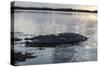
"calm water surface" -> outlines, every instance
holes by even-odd
[[[17,53],[18,52],[26,53],[24,52],[33,53],[33,57],[35,55],[38,57],[30,59],[26,59],[26,61],[22,62],[17,62],[16,65],[20,65],[35,64],[39,64],[56,63],[71,62],[75,62],[92,61],[96,61],[97,59],[97,14],[93,13],[87,13],[69,12],[59,12],[51,11],[53,12],[47,11],[35,11],[37,10],[31,11],[24,11],[16,10],[14,14],[15,17],[14,18],[15,26],[14,24],[15,29],[14,31],[16,32],[15,37],[19,38],[23,38],[24,39],[26,37],[33,37],[37,35],[43,35],[50,34],[54,33],[55,34],[59,33],[68,32],[78,33],[87,37],[89,37],[90,38],[86,41],[79,44],[81,45],[69,46],[65,46],[47,47],[42,47],[42,50],[40,50],[40,47],[25,47],[25,44],[20,44],[20,43],[25,41],[23,39],[22,41],[17,43],[14,47],[14,49]],[[65,43],[64,45],[66,45]],[[26,34],[28,35],[25,35]]]

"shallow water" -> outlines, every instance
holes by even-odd
[[[14,32],[18,34],[15,34],[15,37],[24,39],[26,37],[34,37],[36,35],[41,35],[50,34],[54,33],[55,34],[59,33],[68,32],[78,33],[87,37],[89,37],[90,38],[86,41],[79,44],[81,45],[69,46],[65,46],[47,47],[25,47],[25,43],[21,44],[20,43],[25,41],[18,42],[14,47],[14,49],[16,52],[20,52],[24,53],[25,52],[32,53],[37,56],[36,58],[26,59],[26,61],[22,62],[20,62],[20,61],[14,64],[19,65],[36,64],[41,64],[56,63],[71,62],[75,62],[92,61],[96,61],[97,59],[97,14],[93,13],[88,13],[70,12],[59,12],[51,11],[53,12],[44,11],[46,12],[40,11],[22,11],[18,10],[14,12],[15,18]],[[68,44],[63,44],[66,45]],[[25,35],[26,34],[28,35]]]

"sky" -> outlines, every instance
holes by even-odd
[[[57,4],[51,3],[53,4],[49,3],[46,3],[42,4],[44,3],[34,2],[25,2],[19,1],[15,1],[15,6],[29,7],[43,7],[56,8],[70,8],[77,9],[90,10],[97,10],[97,7],[93,5],[79,5],[65,4]]]

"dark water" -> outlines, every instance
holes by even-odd
[[[36,64],[59,63],[68,62],[75,62],[92,61],[96,61],[97,59],[97,14],[93,13],[81,13],[75,12],[77,13],[67,12],[58,12],[52,11],[54,12],[44,11],[21,11],[17,10],[19,11],[15,11],[15,26],[15,31],[13,32],[16,32],[15,37],[24,39],[26,37],[35,37],[33,36],[42,34],[40,35],[50,34],[54,33],[55,34],[59,33],[68,32],[78,33],[87,37],[89,37],[90,38],[86,41],[79,44],[81,45],[68,46],[64,46],[48,47],[41,47],[43,48],[37,47],[25,47],[25,44],[23,43],[24,44],[20,43],[25,41],[23,40],[20,42],[14,42],[17,43],[14,47],[14,49],[17,53],[18,52],[26,53],[24,52],[33,53],[33,55],[37,56],[36,58],[26,59],[26,61],[22,62],[20,62],[20,61],[14,64],[19,65]],[[66,45],[65,43],[64,45]]]

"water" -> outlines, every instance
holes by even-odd
[[[89,37],[89,39],[87,41],[80,43],[82,45],[69,46],[65,46],[47,47],[25,47],[25,43],[20,43],[25,41],[23,40],[20,42],[16,42],[18,43],[14,46],[14,50],[17,52],[19,52],[26,53],[24,52],[32,53],[37,56],[36,58],[26,59],[25,61],[21,62],[20,61],[14,64],[19,65],[37,64],[60,63],[67,62],[75,62],[92,61],[96,61],[97,59],[97,14],[93,13],[89,13],[73,12],[67,12],[51,11],[53,12],[47,11],[39,11],[33,10],[35,11],[30,11],[22,10],[24,11],[16,10],[14,14],[15,15],[14,18],[15,25],[14,26],[14,32],[16,32],[15,37],[24,39],[26,37],[33,37],[37,35],[55,34],[59,33],[68,32],[78,33],[87,37]]]

